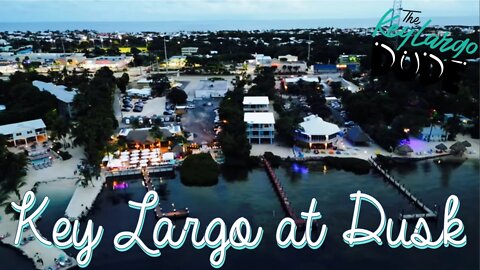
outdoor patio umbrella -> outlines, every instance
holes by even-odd
[[[470,142],[468,141],[463,141],[462,144],[466,147],[471,147],[472,146]]]
[[[457,153],[461,153],[466,151],[466,146],[461,142],[456,142],[456,143],[451,146],[450,145],[450,150],[453,152]]]
[[[395,152],[396,152],[401,155],[407,155],[409,153],[413,152],[413,149],[408,145],[401,145],[397,147]]]
[[[445,144],[441,143],[442,144],[438,144],[437,146],[434,147],[439,150],[446,151],[448,148]]]

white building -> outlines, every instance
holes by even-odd
[[[197,47],[183,47],[182,46],[181,51],[182,56],[190,56],[196,54],[197,54],[199,48]]]
[[[262,67],[270,67],[272,64],[272,59],[270,56],[266,56],[262,54],[255,54],[254,57],[255,57],[254,61],[255,65]]]
[[[295,56],[288,54],[287,55],[281,56],[278,57],[279,60],[285,62],[297,62],[298,60],[298,56]]]
[[[268,96],[245,96],[243,100],[243,106],[244,112],[268,112],[269,110],[269,100]]]
[[[286,74],[301,73],[307,73],[308,69],[307,63],[302,61],[285,61],[274,59],[271,65],[276,68],[275,72],[278,73]]]
[[[36,87],[41,91],[45,91],[48,92],[56,97],[58,102],[58,109],[60,114],[68,118],[72,118],[74,116],[73,105],[74,98],[76,94],[76,89],[71,90],[73,91],[68,91],[66,86],[61,85],[57,85],[50,83],[39,81],[32,81],[32,85]]]
[[[185,56],[173,56],[169,58],[167,64],[169,69],[179,69],[184,68],[187,62],[187,57]]]
[[[197,90],[195,92],[195,97],[197,98],[201,98],[224,97],[225,95],[228,91],[228,81],[226,80],[200,80],[198,84]]]
[[[248,112],[244,114],[244,121],[247,125],[247,137],[250,143],[267,143],[271,144],[274,142],[275,134],[275,121],[274,116],[272,112]]]
[[[134,57],[130,56],[120,55],[122,56],[102,56],[94,58],[89,58],[84,61],[80,66],[91,71],[95,71],[103,67],[107,67],[113,71],[122,71],[127,68],[128,68],[128,64],[132,62]]]
[[[300,123],[301,128],[295,131],[295,140],[300,143],[305,144],[306,147],[313,148],[317,148],[326,149],[331,147],[337,142],[340,131],[339,127],[335,124],[324,121],[322,118],[315,115],[311,115],[304,118],[304,122]]]
[[[46,126],[42,119],[33,120],[0,126],[0,134],[5,136],[9,144],[14,146],[21,145],[26,145],[33,142],[42,142],[48,139],[47,135]]]
[[[132,88],[133,89],[129,89],[126,91],[128,96],[137,97],[142,97],[146,98],[151,96],[151,88],[144,88],[140,89]]]

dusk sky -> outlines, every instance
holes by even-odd
[[[52,22],[75,21],[173,21],[230,20],[271,20],[286,19],[284,20],[335,18],[379,18],[392,4],[393,0],[337,0],[333,1],[315,0],[155,0],[31,0],[0,0],[0,22]],[[419,0],[413,1],[403,0],[403,8],[422,10],[422,17],[458,17],[461,24],[461,17],[479,18],[479,0]]]

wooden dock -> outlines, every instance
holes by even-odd
[[[306,220],[297,217],[295,213],[281,184],[271,166],[267,159],[263,156],[263,162],[265,166],[266,170],[267,173],[275,191],[286,214],[286,215],[294,220],[297,227],[301,228],[305,227],[306,221]]]
[[[427,206],[420,200],[395,179],[385,170],[372,158],[370,158],[369,161],[375,169],[381,173],[387,181],[391,184],[402,194],[408,199],[416,206],[421,209],[425,213],[411,214],[407,214],[399,213],[399,220],[404,219],[410,221],[416,220],[420,218],[429,219],[437,219],[437,212],[432,210]]]
[[[114,171],[106,171],[105,174],[106,177],[137,177],[142,176],[142,168],[136,168],[134,169],[130,169]],[[149,172],[150,173],[174,172],[175,168],[173,165],[169,164],[165,164],[165,165],[146,167],[146,168]]]
[[[162,212],[162,209],[159,204],[158,203],[154,210],[155,212],[155,216],[159,219],[163,217],[167,217],[171,219],[175,219],[188,217],[189,213],[189,209],[188,208],[182,209],[179,210],[175,209],[172,211],[165,213]],[[152,180],[150,177],[149,168],[144,168],[140,171],[143,177],[143,181],[145,186],[148,191],[155,191],[155,186],[154,188]]]

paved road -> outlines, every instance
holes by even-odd
[[[195,134],[194,142],[199,143],[206,142],[210,142],[215,138],[215,134],[213,130],[214,126],[215,113],[214,109],[218,107],[220,99],[210,99],[206,100],[193,101],[197,108],[193,109],[189,109],[187,113],[183,115],[182,120],[182,124],[185,130],[191,132]],[[212,106],[205,106],[203,105],[208,102],[212,102]]]

